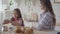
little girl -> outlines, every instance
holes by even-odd
[[[14,9],[13,13],[14,17],[11,18],[11,20],[5,20],[4,23],[5,24],[11,23],[12,25],[17,26],[24,26],[24,25],[21,13],[19,9],[17,7],[16,9]]]

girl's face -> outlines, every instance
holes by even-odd
[[[17,11],[13,11],[13,13],[14,17],[18,17]]]

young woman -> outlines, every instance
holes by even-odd
[[[52,6],[50,0],[40,0],[41,6],[40,6],[42,11],[44,12],[40,15],[40,20],[38,24],[37,26],[36,24],[36,27],[33,26],[34,29],[39,30],[54,30],[55,25],[56,21],[54,12],[52,8]]]
[[[13,13],[14,17],[11,18],[11,20],[5,20],[4,23],[5,24],[11,23],[12,25],[17,26],[24,26],[24,25],[21,13],[19,9],[17,7],[16,9],[14,9]]]

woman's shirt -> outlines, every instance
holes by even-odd
[[[40,19],[38,23],[37,27],[35,27],[35,29],[40,30],[54,30],[53,21],[53,15],[49,12],[44,13],[40,14]]]
[[[23,20],[20,18],[16,19],[18,18],[11,18],[12,21],[16,21],[21,25],[19,26],[24,26]]]

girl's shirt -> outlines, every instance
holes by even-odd
[[[11,18],[12,21],[16,21],[21,25],[19,26],[24,26],[23,20],[20,18],[16,19],[18,18]]]

